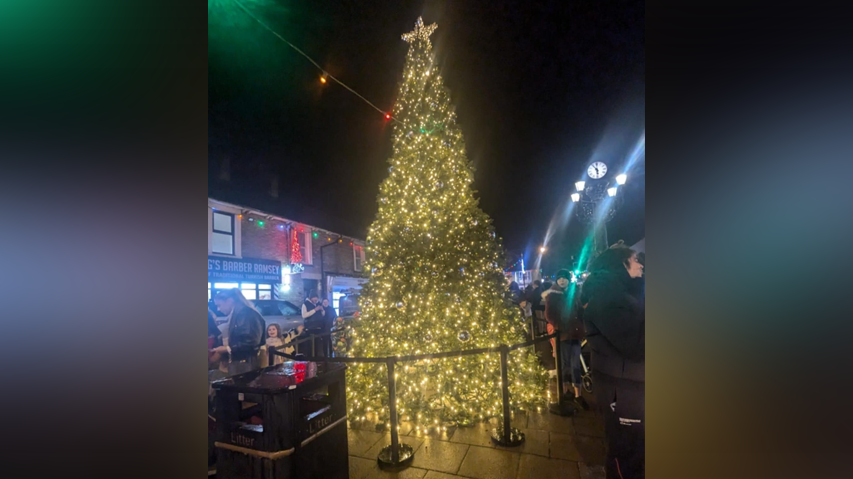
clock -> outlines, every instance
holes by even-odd
[[[588,169],[588,174],[590,178],[595,179],[599,179],[605,176],[607,171],[607,167],[604,163],[599,161],[600,162],[595,162],[590,165]]]

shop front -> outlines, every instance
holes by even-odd
[[[367,278],[348,275],[336,274],[326,274],[326,291],[330,292],[332,305],[339,315],[347,315],[348,311],[343,311],[342,310],[342,298],[353,297],[357,297],[367,280]],[[346,310],[346,306],[343,309]]]
[[[208,301],[212,299],[218,291],[236,288],[240,289],[243,295],[250,300],[278,299],[275,292],[279,287],[282,280],[282,265],[280,261],[250,258],[236,258],[208,255]]]

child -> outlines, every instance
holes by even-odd
[[[282,338],[280,326],[276,323],[270,323],[267,329],[267,338],[265,342],[268,350],[271,347],[275,347],[278,349],[283,346],[285,341]],[[274,364],[279,364],[283,363],[285,358],[279,356],[275,356]]]

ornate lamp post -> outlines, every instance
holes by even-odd
[[[593,227],[593,246],[596,253],[600,253],[609,247],[607,235],[607,223],[614,217],[616,212],[623,203],[622,186],[627,182],[627,175],[623,173],[615,176],[609,175],[607,165],[602,162],[598,161],[591,164],[587,170],[587,180],[575,182],[576,192],[571,195],[571,199],[576,204],[575,213],[578,218]]]

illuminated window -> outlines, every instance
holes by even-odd
[[[312,237],[310,228],[306,227],[301,231],[299,231],[298,235],[298,239],[300,247],[300,251],[302,256],[302,264],[307,265],[312,265],[312,256],[311,239]]]
[[[338,292],[334,292],[332,293],[333,301],[333,308],[340,313],[340,305],[339,305],[341,297],[345,296],[345,293]]]
[[[257,293],[259,300],[268,300],[272,299],[272,288],[270,284],[259,284]]]

